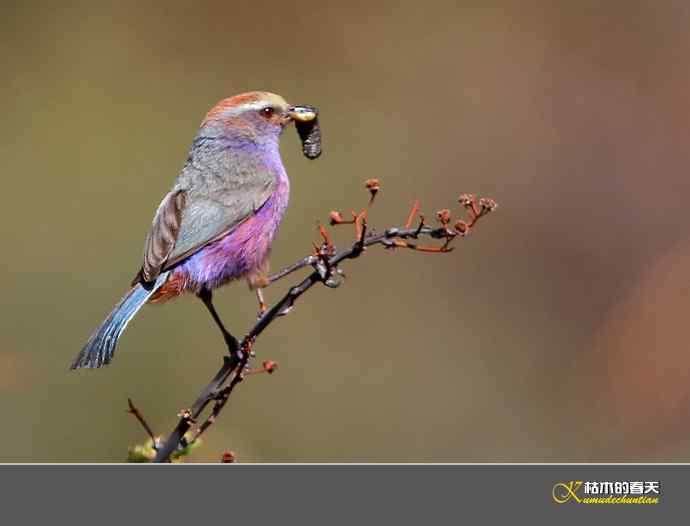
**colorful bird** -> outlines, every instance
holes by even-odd
[[[93,334],[72,364],[71,369],[100,367],[111,362],[118,339],[132,318],[144,303],[162,303],[188,292],[194,292],[203,302],[221,331],[231,353],[238,351],[238,341],[225,327],[212,304],[212,291],[235,279],[246,278],[251,288],[255,289],[262,306],[261,288],[267,284],[268,258],[271,246],[288,204],[289,181],[280,156],[279,139],[284,128],[291,122],[297,122],[303,141],[305,156],[317,158],[321,149],[309,144],[309,137],[319,139],[316,108],[306,106],[291,106],[280,96],[266,92],[250,92],[222,100],[206,115],[192,144],[189,156],[173,187],[160,204],[145,242],[143,263],[128,292]],[[305,133],[312,126],[314,134]]]

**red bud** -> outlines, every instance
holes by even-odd
[[[437,212],[437,217],[438,221],[445,225],[449,223],[451,215],[450,210],[446,209],[442,209]]]
[[[262,362],[263,370],[270,374],[272,374],[278,368],[278,364],[277,363],[273,361],[268,360]]]

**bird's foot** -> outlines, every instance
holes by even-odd
[[[261,287],[255,289],[257,300],[258,300],[259,310],[257,314],[257,319],[260,319],[265,313],[269,309],[265,301]]]

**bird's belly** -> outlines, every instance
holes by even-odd
[[[274,194],[256,214],[246,220],[225,236],[205,246],[175,267],[168,281],[150,302],[162,302],[179,295],[186,291],[198,292],[201,288],[214,289],[223,285],[230,281],[261,272],[266,266],[270,248],[284,213],[286,201]]]

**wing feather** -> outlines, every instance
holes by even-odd
[[[254,178],[237,178],[234,184],[227,184],[222,188],[216,188],[213,194],[201,193],[194,188],[183,189],[177,187],[164,198],[157,211],[145,243],[143,265],[134,281],[152,282],[161,273],[206,245],[224,236],[255,213],[268,199],[275,189],[275,178],[272,173],[256,173]]]
[[[170,255],[173,251],[181,228],[183,212],[186,205],[186,191],[178,190],[167,194],[159,206],[146,240],[142,267],[135,281],[142,280],[146,282],[152,282],[158,277]]]

